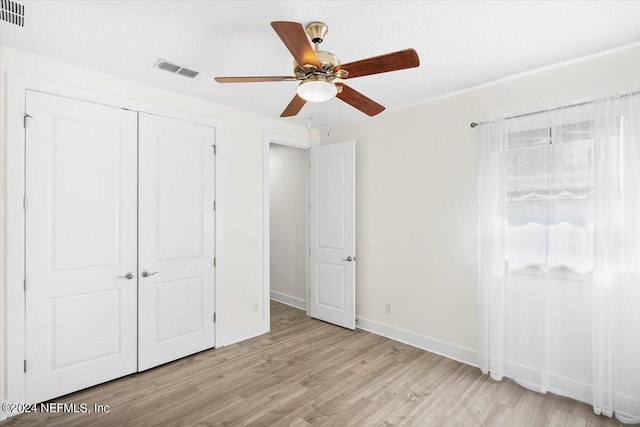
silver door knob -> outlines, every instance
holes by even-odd
[[[130,271],[123,276],[116,276],[119,278],[123,278],[129,280],[133,279],[134,277],[134,276]]]
[[[356,259],[350,256],[348,256],[348,257],[341,260],[345,261],[350,262]]]
[[[144,278],[157,274],[158,272],[159,271],[153,272],[149,272],[145,270],[141,273],[142,277],[146,277]]]

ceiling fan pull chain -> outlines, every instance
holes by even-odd
[[[330,136],[330,105],[331,101],[330,101],[326,103],[327,105],[327,124],[326,135],[327,137]]]

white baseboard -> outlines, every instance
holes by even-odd
[[[2,409],[0,409],[0,421],[6,420],[9,417],[13,415],[17,415],[17,413],[7,413]],[[5,404],[9,401],[7,399],[3,399],[2,398],[1,403],[2,408],[4,408]]]
[[[270,297],[271,299],[279,302],[302,310],[306,310],[306,301],[303,299],[291,296],[278,292],[271,290],[270,293]]]
[[[479,356],[477,351],[472,350],[430,338],[398,328],[360,317],[356,321],[357,328],[401,342],[475,367],[479,367]],[[592,389],[591,385],[570,379],[554,375],[549,376],[550,385],[546,391],[587,403],[592,405]],[[640,419],[635,415],[640,404],[640,400],[626,395],[615,394],[616,410],[614,416],[623,423],[638,423]],[[523,387],[540,392],[533,387],[516,380]],[[530,375],[523,375],[523,377],[533,377]],[[529,369],[525,367],[521,369]]]
[[[357,328],[379,335],[455,360],[475,367],[479,367],[479,360],[477,351],[471,350],[444,342],[426,337],[409,331],[387,325],[365,318],[357,317],[356,324]],[[271,291],[270,295],[271,299],[302,310],[306,310],[306,304],[305,300],[274,291]]]
[[[563,396],[592,405],[593,403],[593,386],[585,382],[570,378],[557,375],[552,373],[548,373],[548,385],[545,391],[541,386],[518,378],[542,378],[544,374],[540,371],[521,364],[505,363],[506,370],[512,374],[504,375],[513,379],[516,383],[525,388],[537,392],[547,393],[547,391],[557,395]],[[613,399],[615,402],[615,414],[609,407],[607,411],[602,411],[603,415],[611,417],[612,415],[621,422],[625,424],[640,424],[640,419],[637,415],[637,408],[640,408],[640,399],[619,393],[614,393]],[[496,380],[502,380],[501,375]]]
[[[358,317],[356,323],[357,328],[401,342],[467,364],[477,367],[479,366],[478,352],[426,337],[398,328],[397,328],[364,318]],[[270,295],[271,299],[279,302],[302,310],[306,310],[306,304],[305,300],[271,290]]]
[[[476,367],[480,365],[477,351],[472,350],[430,338],[405,330],[360,317],[356,319],[356,327],[363,330],[395,340],[460,362]]]
[[[269,332],[269,325],[262,322],[253,324],[246,327],[231,331],[225,333],[222,342],[222,346],[226,346],[258,336]]]

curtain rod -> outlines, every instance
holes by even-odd
[[[609,98],[601,98],[592,100],[580,102],[567,105],[550,108],[533,112],[510,116],[503,119],[508,120],[530,116],[552,111],[568,108],[576,107],[586,105],[598,101],[603,100]],[[639,95],[640,91],[630,92],[632,93],[623,94],[618,96],[612,97],[612,99],[619,98],[624,98],[630,96]],[[471,122],[470,127],[472,128],[492,122],[494,120],[487,120],[489,121],[478,122]]]

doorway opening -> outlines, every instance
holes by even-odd
[[[356,280],[355,221],[355,141],[346,141],[311,148],[307,141],[299,141],[265,135],[264,156],[264,310],[264,329],[268,332],[270,324],[270,299],[276,300],[297,308],[304,308],[308,316],[354,330],[356,321],[355,296]],[[295,197],[292,192],[302,193],[300,185],[304,179],[306,192],[305,201],[303,205],[305,242],[303,256],[299,252],[301,238],[300,225],[300,206],[302,197]],[[305,285],[303,294],[300,281],[303,258],[305,262]],[[289,150],[274,148],[277,144],[295,148]],[[274,177],[270,176],[273,161]],[[278,219],[271,220],[272,211]],[[305,148],[300,156],[300,148]]]
[[[309,160],[309,150],[277,144],[271,144],[270,151],[270,269],[270,298],[304,310],[306,306],[307,250],[306,244],[307,230],[307,199]]]
[[[307,311],[308,279],[309,228],[308,224],[309,200],[309,149],[311,145],[309,141],[278,135],[270,134],[265,136],[264,166],[265,180],[265,221],[264,258],[265,302],[264,307],[268,325],[270,321],[269,309],[270,299]]]

